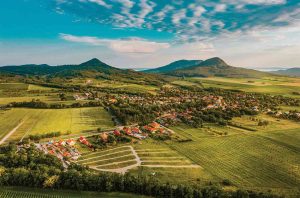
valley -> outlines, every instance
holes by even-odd
[[[99,177],[93,174],[112,174],[115,183],[120,181],[115,178],[130,176],[137,178],[143,178],[150,182],[155,181],[155,185],[169,184],[189,186],[204,189],[217,188],[222,193],[234,193],[240,190],[247,193],[258,192],[295,197],[299,196],[300,174],[299,140],[300,122],[298,89],[299,79],[281,76],[275,76],[241,78],[206,76],[165,76],[165,74],[147,74],[135,72],[139,79],[131,78],[125,82],[123,78],[103,79],[92,77],[85,67],[91,68],[85,64],[83,69],[75,68],[84,75],[80,77],[69,76],[58,69],[59,73],[42,74],[40,78],[34,75],[30,78],[22,77],[17,81],[2,76],[0,86],[0,138],[2,148],[16,150],[20,157],[27,152],[37,151],[42,155],[48,156],[55,161],[51,166],[80,173],[80,171],[91,171],[90,179]],[[62,179],[62,173],[49,173],[53,185]],[[9,170],[8,166],[0,159],[0,170]],[[57,79],[56,75],[66,75],[67,79]],[[99,62],[93,59],[89,64],[96,66]],[[10,158],[2,151],[3,159]],[[67,182],[62,185],[72,189]],[[16,181],[15,185],[25,185]],[[21,157],[15,166],[22,162]],[[45,82],[48,77],[51,82]],[[100,75],[96,72],[92,75]]]

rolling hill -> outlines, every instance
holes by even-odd
[[[174,70],[187,68],[193,66],[195,66],[201,63],[203,61],[201,60],[180,60],[173,62],[165,66],[162,66],[157,68],[146,70],[145,70],[142,72],[149,73],[162,73],[174,71]]]
[[[281,75],[285,75],[295,77],[300,77],[300,68],[289,68],[289,69],[274,71],[271,72],[277,74]]]
[[[161,73],[167,75],[177,76],[196,77],[208,77],[212,76],[223,77],[227,77],[248,78],[258,78],[267,76],[271,76],[272,74],[267,73],[254,70],[237,67],[230,66],[223,60],[217,57],[213,57],[215,58],[208,59],[200,62],[195,65],[187,66],[186,65],[183,67],[177,66],[178,69],[160,72]]]
[[[25,78],[29,77],[33,78],[44,79],[50,82],[54,82],[63,81],[64,79],[85,78],[92,78],[97,79],[136,83],[141,84],[145,84],[156,85],[160,84],[164,80],[158,75],[148,74],[135,71],[128,69],[121,69],[114,67],[102,62],[95,58],[94,58],[86,62],[76,65],[68,65],[52,66],[45,64],[37,65],[33,64],[16,66],[6,66],[0,67],[0,75],[5,76],[16,76]]]

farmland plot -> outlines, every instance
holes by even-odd
[[[258,187],[283,188],[294,188],[300,185],[300,171],[299,167],[300,161],[298,139],[299,141],[299,129],[292,129],[285,131],[277,132],[276,134],[259,132],[242,134],[238,135],[219,137],[207,137],[200,139],[194,138],[192,142],[184,143],[173,142],[173,141],[168,142],[170,148],[187,157],[196,163],[201,165],[205,171],[207,171],[216,178],[220,180],[224,179],[228,179],[238,186],[253,188]],[[283,138],[288,134],[289,138]]]
[[[1,112],[0,117],[0,136],[4,136],[6,134],[21,122],[24,122],[12,136],[7,140],[19,140],[23,137],[33,134],[41,134],[53,132],[61,132],[62,134],[69,133],[73,133],[75,134],[95,130],[98,128],[105,129],[109,129],[113,127],[113,123],[108,113],[104,109],[100,108],[83,108],[61,109],[34,109],[17,108]]]
[[[105,171],[123,173],[127,172],[128,170],[136,167],[140,165],[140,160],[132,146],[120,146],[122,147],[111,148],[113,149],[102,150],[95,152],[88,152],[83,154],[82,156],[77,162],[83,165],[87,165],[91,168],[101,171]]]

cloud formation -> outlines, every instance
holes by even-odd
[[[295,18],[299,20],[300,16],[299,9],[300,3],[294,0],[190,0],[188,1],[178,0],[82,0],[58,0],[55,7],[66,12],[77,15],[78,17],[90,20],[96,23],[106,24],[120,28],[128,28],[145,29],[173,33],[177,41],[192,42],[201,40],[207,36],[211,37],[225,33],[240,31],[246,31],[259,28],[275,28],[279,26],[288,26],[295,22]]]
[[[85,36],[78,36],[67,34],[60,33],[60,37],[61,39],[72,42],[82,43],[95,46],[105,46],[109,48],[114,51],[124,53],[153,53],[158,51],[162,49],[166,49],[170,47],[170,44],[166,43],[161,43],[147,40],[139,38],[114,39],[103,39],[95,37]]]

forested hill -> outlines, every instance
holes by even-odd
[[[176,70],[190,67],[195,66],[201,63],[203,61],[201,60],[179,60],[174,62],[173,62],[165,66],[162,66],[157,68],[146,70],[145,70],[142,72],[149,73],[161,73],[170,72]]]
[[[238,67],[234,67],[229,65],[223,60],[217,57],[213,57],[215,58],[208,59],[194,66],[167,72],[163,74],[178,76],[183,76],[192,77],[196,76],[205,77],[216,76],[223,77],[254,78],[258,78],[267,76],[271,76],[272,74],[255,70]]]
[[[16,66],[6,66],[0,67],[0,71],[1,73],[5,73],[21,75],[58,75],[58,76],[62,74],[65,75],[74,73],[84,71],[91,71],[107,73],[114,72],[120,72],[123,70],[116,68],[115,68],[104,63],[99,60],[94,58],[88,61],[78,65],[68,65],[54,66],[50,66],[46,64],[37,65],[33,64]]]
[[[64,82],[64,79],[86,78],[90,78],[94,79],[114,81],[134,83],[138,84],[159,85],[165,80],[165,76],[163,79],[160,75],[147,74],[128,69],[121,69],[114,67],[102,62],[95,58],[86,62],[76,65],[72,65],[50,66],[46,64],[37,65],[33,64],[16,66],[6,66],[0,67],[0,75],[4,78],[14,78],[33,79],[37,80],[41,82],[51,82],[53,83]]]

